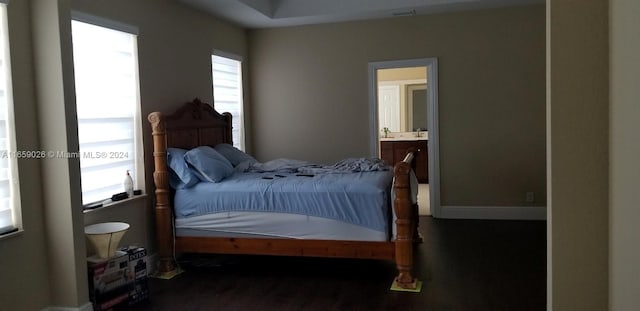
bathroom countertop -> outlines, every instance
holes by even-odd
[[[428,132],[424,131],[426,132],[420,132],[420,136],[418,137],[415,132],[392,133],[389,134],[388,137],[380,137],[380,141],[409,141],[424,140],[428,140]]]

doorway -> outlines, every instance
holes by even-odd
[[[425,177],[419,176],[420,181],[418,197],[421,215],[431,215],[437,218],[440,214],[439,191],[438,113],[437,94],[437,58],[432,58],[403,60],[373,62],[369,63],[370,132],[371,156],[383,158],[383,147],[387,154],[389,146],[416,143],[426,146],[427,152],[422,158],[424,163],[416,163],[416,175],[423,173]]]

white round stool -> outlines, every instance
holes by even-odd
[[[85,233],[91,243],[97,252],[98,257],[106,259],[114,256],[121,239],[131,225],[121,222],[109,222],[105,223],[101,223],[85,226]]]

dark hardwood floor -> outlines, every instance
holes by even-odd
[[[420,230],[425,240],[417,249],[415,273],[424,282],[421,293],[396,292],[388,290],[396,271],[393,263],[386,261],[256,256],[184,256],[181,266],[187,271],[171,280],[150,279],[151,298],[128,309],[130,310],[351,310],[546,310],[546,223],[541,221],[440,220],[421,216]]]

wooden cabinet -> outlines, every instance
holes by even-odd
[[[401,141],[380,141],[380,158],[390,165],[394,165],[403,160],[409,148],[414,148],[415,152],[415,157],[412,166],[417,178],[420,183],[428,183],[428,140],[413,140]]]

